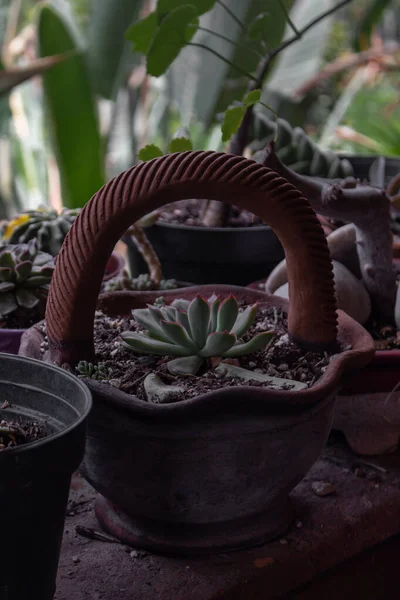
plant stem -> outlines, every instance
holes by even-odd
[[[242,30],[243,31],[245,31],[245,26],[241,20],[235,15],[232,10],[221,1],[223,0],[217,0],[217,2],[231,17],[239,26]]]
[[[189,42],[187,45],[201,48],[213,54],[246,77],[256,83],[258,82],[258,79],[246,71],[242,69],[236,65],[231,61],[216,51],[210,48],[203,44],[199,43]],[[253,89],[257,89],[257,85],[256,87]]]
[[[241,47],[254,53],[261,57],[263,57],[263,56],[260,52],[249,46],[240,42],[235,41],[219,33],[204,27],[200,26],[197,29],[204,32],[209,33],[231,44],[236,46]]]
[[[283,0],[278,0],[278,2],[282,10],[288,23],[296,35],[296,36],[300,37],[301,35],[297,28],[291,19],[289,13],[284,4]]]

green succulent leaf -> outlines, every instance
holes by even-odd
[[[186,312],[176,309],[176,316],[177,322],[181,324],[187,331],[190,331],[190,327],[189,320],[187,312]]]
[[[188,357],[178,358],[168,362],[167,367],[170,373],[174,375],[196,375],[199,370],[204,363],[204,359],[198,356],[190,356]]]
[[[271,332],[262,332],[254,337],[246,343],[238,344],[234,346],[230,349],[225,352],[223,356],[227,358],[234,358],[255,352],[259,350],[269,344],[275,336],[275,333]]]
[[[236,334],[237,338],[241,338],[245,332],[249,329],[252,324],[253,323],[257,313],[257,304],[246,307],[246,309],[239,314],[234,325],[231,332]]]
[[[157,338],[165,342],[169,342],[168,336],[166,336],[160,323],[163,316],[159,309],[150,310],[150,306],[148,309],[137,309],[132,311],[132,314],[136,321],[145,329],[151,331],[152,337],[157,336]]]
[[[24,288],[38,288],[49,284],[50,283],[50,279],[46,276],[42,276],[38,275],[38,276],[29,277],[29,279],[26,279],[23,283]]]
[[[157,14],[153,12],[143,19],[132,25],[127,31],[125,35],[126,39],[133,42],[132,49],[134,52],[138,52],[147,55],[158,26],[158,19]]]
[[[166,335],[169,340],[176,344],[188,349],[195,353],[198,349],[195,343],[192,341],[184,327],[178,323],[171,322],[161,321],[161,326]]]
[[[169,12],[161,22],[154,36],[150,47],[147,54],[147,73],[156,77],[163,75],[183,48],[188,44],[194,35],[198,27],[199,23],[195,7],[191,5],[184,5]]]
[[[39,302],[39,299],[34,293],[27,289],[21,288],[16,290],[15,294],[18,305],[25,308],[30,309],[34,308]]]
[[[142,334],[134,332],[125,332],[120,335],[122,345],[130,349],[139,353],[163,356],[169,355],[174,356],[190,356],[193,352],[176,345],[153,339]]]
[[[199,353],[199,356],[209,358],[217,356],[221,356],[225,355],[229,348],[230,348],[236,343],[237,339],[235,335],[228,332],[214,332],[209,335],[205,345]]]
[[[18,307],[13,293],[6,292],[0,296],[0,313],[2,316],[6,316],[14,312]]]
[[[13,290],[15,288],[15,284],[11,282],[2,281],[1,283],[0,281],[0,293],[2,294],[9,291]]]
[[[220,298],[218,297],[213,297],[209,299],[209,303],[211,303],[211,316],[209,328],[209,333],[216,331],[217,325],[218,313],[221,302]]]
[[[171,304],[171,306],[175,307],[176,309],[180,311],[187,312],[190,304],[190,301],[183,299],[175,299]]]
[[[11,252],[7,251],[4,251],[0,253],[0,267],[8,268],[13,269],[15,265],[15,260]]]
[[[164,154],[161,149],[157,146],[153,144],[149,144],[142,148],[138,153],[138,158],[144,162],[163,156]]]
[[[13,269],[8,267],[0,267],[0,280],[8,282],[13,280]]]
[[[197,344],[198,348],[202,348],[206,342],[208,333],[208,329],[210,318],[210,307],[207,301],[199,295],[190,303],[188,310],[188,314],[191,336],[194,342]]]
[[[16,279],[17,283],[20,283],[27,279],[31,273],[32,269],[32,262],[30,261],[19,262],[15,267]]]
[[[235,323],[238,315],[238,307],[236,299],[231,295],[222,302],[219,308],[217,319],[217,326],[216,331],[220,332],[227,331],[231,331],[231,330]]]

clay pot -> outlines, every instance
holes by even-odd
[[[144,214],[172,200],[198,196],[234,203],[270,222],[285,248],[289,267],[289,281],[296,292],[288,314],[289,335],[306,348],[336,347],[338,341],[353,348],[339,354],[330,364],[321,380],[310,389],[293,392],[241,386],[223,389],[173,404],[155,405],[146,403],[106,385],[86,380],[94,395],[94,406],[89,423],[87,449],[82,468],[84,475],[100,494],[95,511],[103,527],[126,543],[164,553],[206,553],[258,544],[277,536],[289,527],[292,518],[288,495],[319,456],[329,432],[336,393],[347,370],[365,365],[374,354],[372,339],[363,328],[335,307],[331,265],[324,235],[315,215],[299,192],[271,170],[241,157],[217,153],[191,152],[166,156],[130,169],[102,188],[83,209],[70,231],[69,244],[62,248],[52,282],[46,316],[49,351],[41,355],[42,334],[36,326],[23,335],[21,353],[62,364],[94,359],[93,324],[96,306],[110,314],[129,314],[131,309],[152,301],[160,292],[115,292],[97,298],[106,259],[128,222],[134,222]],[[179,297],[193,298],[197,293],[226,295],[233,293],[240,299],[288,309],[287,302],[247,288],[211,285],[162,292],[168,300]],[[93,222],[101,224],[92,232]]]
[[[112,279],[118,275],[123,269],[125,265],[125,260],[120,254],[116,252],[112,252],[111,256],[107,262],[103,279],[104,282],[108,281]]]

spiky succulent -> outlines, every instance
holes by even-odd
[[[161,279],[161,280],[158,286],[153,282],[148,273],[142,274],[133,279],[129,276],[128,271],[124,270],[120,275],[105,283],[104,288],[104,292],[121,291],[137,291],[160,290],[176,289],[178,285],[175,279],[168,279],[170,280]]]
[[[33,240],[26,244],[7,244],[0,247],[0,317],[6,317],[20,309],[33,309],[40,304],[44,307],[48,292],[51,279],[55,266],[53,257],[46,253],[39,251],[37,241]]]
[[[103,363],[94,364],[86,361],[80,361],[77,366],[76,369],[79,375],[78,376],[89,378],[99,381],[104,381],[109,380],[112,376],[112,369],[108,367]]]
[[[147,309],[135,309],[132,313],[137,323],[148,332],[125,332],[121,334],[123,346],[138,353],[181,357],[168,362],[168,370],[174,374],[196,374],[207,359],[213,357],[234,358],[257,351],[269,343],[274,336],[272,332],[259,333],[246,342],[240,340],[254,321],[258,305],[253,305],[240,312],[237,301],[232,295],[222,301],[216,296],[206,299],[199,295],[191,302],[178,298],[169,306],[158,307],[149,305]]]
[[[81,209],[63,209],[60,214],[55,210],[47,208],[41,208],[20,214],[10,221],[5,223],[1,234],[3,242],[14,244],[26,243],[33,239],[38,241],[39,250],[46,252],[54,256],[58,254],[62,245],[66,235],[79,213]]]

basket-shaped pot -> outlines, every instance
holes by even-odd
[[[270,169],[242,157],[210,152],[188,152],[159,158],[128,170],[101,189],[82,211],[69,232],[58,259],[47,306],[46,321],[49,351],[41,353],[42,334],[37,326],[25,333],[20,352],[61,364],[94,359],[93,332],[95,306],[110,314],[128,314],[131,309],[152,301],[160,292],[117,292],[97,298],[104,265],[115,244],[129,224],[163,204],[190,197],[208,198],[233,203],[260,216],[272,227],[285,248],[289,269],[289,281],[294,291],[288,318],[290,337],[307,348],[336,348],[340,344],[352,348],[337,355],[315,387],[297,392],[279,391],[243,386],[223,389],[174,404],[152,405],[106,385],[86,380],[94,395],[94,405],[89,422],[87,449],[82,473],[100,493],[96,511],[103,526],[126,543],[165,553],[200,553],[236,548],[260,543],[281,534],[291,523],[288,495],[320,455],[330,429],[335,395],[347,370],[365,365],[373,356],[373,342],[364,329],[343,313],[336,314],[331,265],[323,230],[308,203],[296,189]],[[167,299],[216,291],[224,296],[232,292],[241,299],[289,309],[284,301],[254,290],[212,285],[162,293]]]

